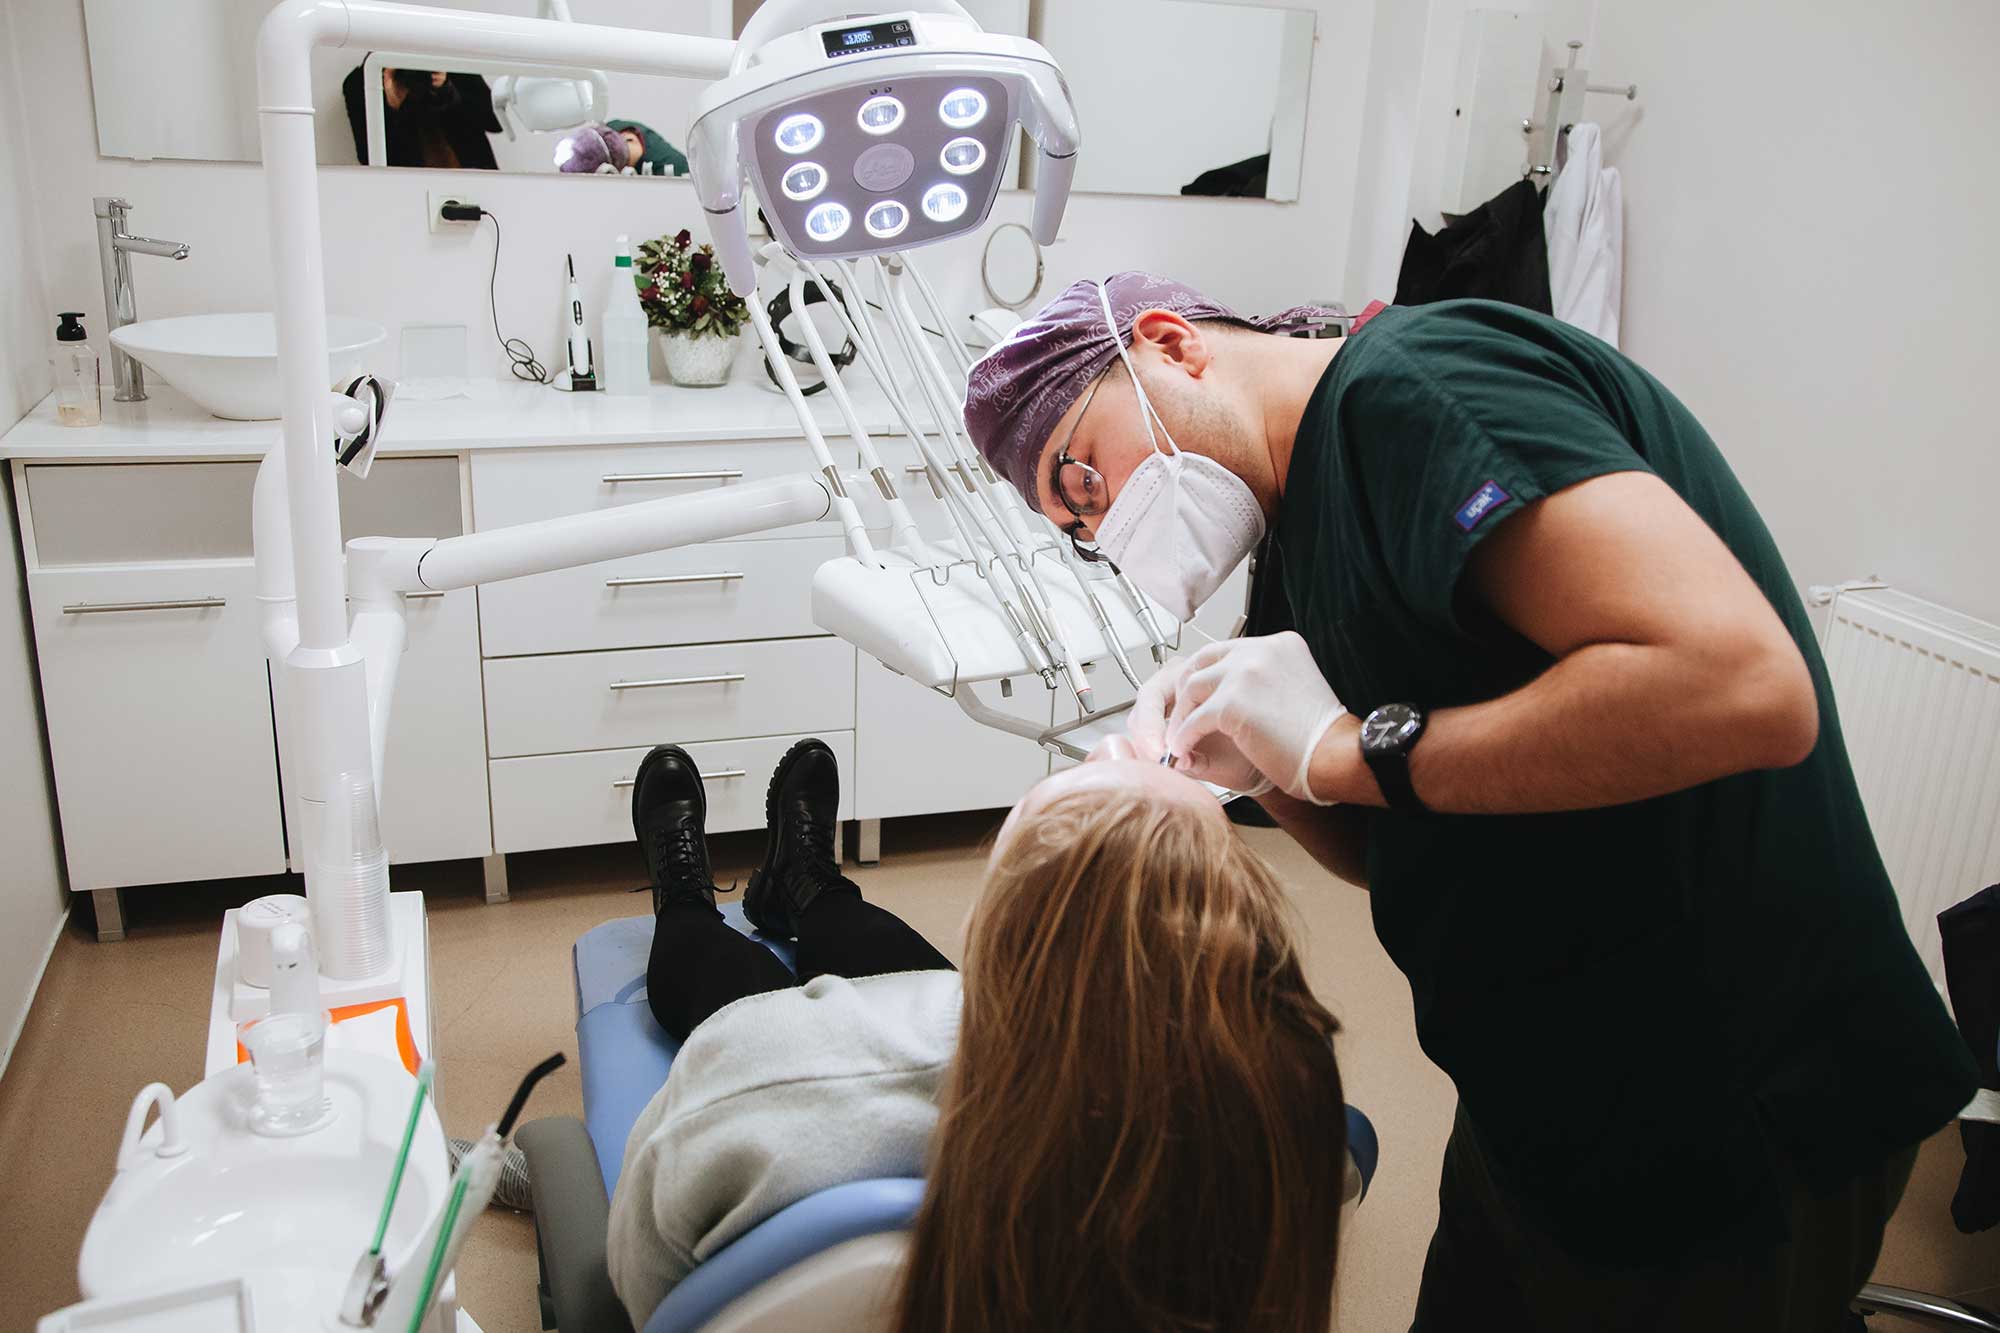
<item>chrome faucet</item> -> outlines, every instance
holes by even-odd
[[[119,197],[95,197],[93,203],[109,333],[134,322],[137,318],[129,259],[131,252],[183,260],[189,255],[189,247],[183,243],[150,239],[127,234],[126,226],[131,204]],[[108,347],[115,385],[114,401],[126,402],[146,399],[142,365],[114,344]]]

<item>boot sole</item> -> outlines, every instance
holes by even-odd
[[[751,877],[745,889],[743,900],[745,915],[761,934],[790,939],[795,935],[787,913],[782,920],[767,919],[764,887],[768,880],[780,847],[778,835],[778,796],[795,758],[809,750],[823,750],[832,755],[830,746],[818,738],[808,738],[794,743],[781,758],[767,787],[766,804],[767,841],[763,864]]]
[[[672,744],[654,746],[642,760],[635,773],[632,798],[632,822],[636,840],[641,842],[642,857],[646,852],[639,826],[639,803],[648,772],[659,762],[669,756],[681,760],[695,776],[701,823],[705,834],[706,824],[706,805],[705,782],[702,778],[699,767],[683,747]]]

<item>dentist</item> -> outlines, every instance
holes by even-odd
[[[1630,360],[1582,331],[1513,306],[1471,300],[1380,311],[1339,342],[1297,338],[1311,311],[1247,321],[1179,283],[1129,272],[1074,285],[973,367],[965,410],[967,429],[991,464],[1090,558],[1110,561],[1183,620],[1262,542],[1255,636],[1200,647],[1146,683],[1129,724],[1138,751],[1258,798],[1323,865],[1371,889],[1376,934],[1410,982],[1419,1040],[1460,1094],[1413,1328],[1422,1331],[1746,1330],[1805,1333],[1836,1329],[1872,1265],[1922,1139],[1949,1121],[1975,1091],[1975,1068],[1909,943],[1857,792],[1811,627],[1771,537],[1717,449],[1684,405]]]

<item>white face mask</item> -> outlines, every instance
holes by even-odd
[[[1132,382],[1155,452],[1135,469],[1095,529],[1096,545],[1149,597],[1178,620],[1187,621],[1256,546],[1266,530],[1261,506],[1247,484],[1215,459],[1179,450],[1148,398],[1116,328],[1107,295],[1100,284],[1099,295],[1111,336]],[[1159,452],[1160,438],[1165,440],[1167,452]]]

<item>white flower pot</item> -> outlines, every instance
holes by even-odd
[[[689,387],[711,387],[728,382],[739,343],[735,337],[690,334],[656,329],[667,370],[676,384]]]

